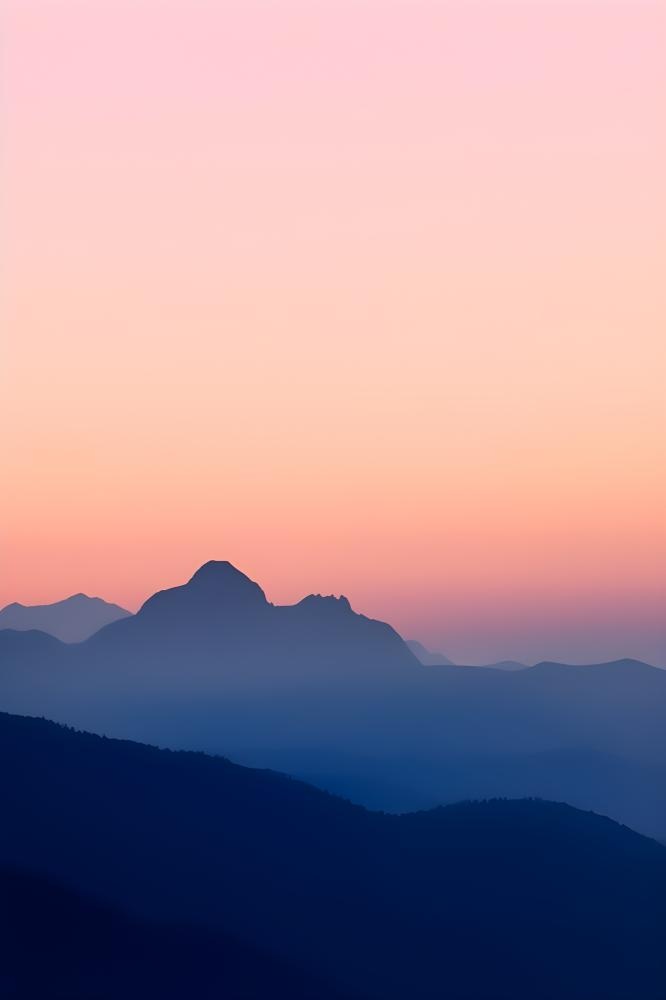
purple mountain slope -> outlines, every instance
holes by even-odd
[[[78,642],[88,638],[102,627],[115,621],[130,616],[130,612],[115,604],[109,603],[97,597],[90,597],[80,593],[51,604],[28,606],[17,603],[13,603],[0,610],[0,629],[12,629],[20,631],[37,630],[47,633],[65,642]]]

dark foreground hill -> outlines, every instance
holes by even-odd
[[[0,869],[0,996],[5,1000],[180,1000],[187,997],[203,1000],[264,1000],[269,997],[281,1000],[331,1000],[340,994],[330,992],[325,984],[311,977],[300,975],[278,960],[242,944],[227,935],[198,928],[142,920],[66,888],[48,878],[12,869]]]
[[[115,604],[109,603],[97,597],[91,597],[81,593],[51,604],[26,606],[19,603],[13,603],[0,610],[0,629],[29,630],[41,630],[65,642],[78,642],[88,638],[102,627],[115,621],[130,616],[130,612]]]
[[[45,872],[84,892],[128,908],[143,919],[187,922],[231,935],[344,988],[387,1000],[439,997],[460,1000],[663,1000],[666,980],[663,928],[666,924],[666,849],[600,816],[551,803],[527,801],[468,804],[397,817],[373,813],[275,773],[250,770],[221,759],[193,753],[176,753],[69,731],[46,721],[2,715],[0,719],[0,863]]]

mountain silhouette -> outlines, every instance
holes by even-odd
[[[102,663],[106,657],[115,658],[114,672],[121,668],[136,678],[145,671],[147,658],[159,663],[162,674],[170,663],[177,672],[187,659],[187,681],[189,685],[197,673],[210,679],[232,671],[234,679],[253,677],[272,683],[292,678],[314,682],[320,677],[333,679],[350,673],[361,681],[371,675],[376,681],[377,669],[387,673],[412,667],[417,662],[398,634],[390,626],[353,612],[347,599],[310,595],[291,607],[269,604],[262,589],[227,561],[210,561],[200,568],[185,585],[162,591],[149,598],[135,615],[105,627],[87,641],[84,653]]]
[[[86,729],[171,747],[232,754],[240,763],[277,768],[373,807],[399,812],[477,796],[527,795],[550,796],[602,812],[645,832],[666,840],[666,672],[631,660],[582,667],[545,663],[517,671],[442,665],[425,670],[392,627],[354,613],[346,599],[312,595],[289,607],[270,604],[259,586],[226,562],[209,562],[184,585],[155,594],[137,614],[104,627],[85,642],[68,646],[37,632],[0,631],[0,706],[7,711],[41,715]]]
[[[76,642],[84,640],[102,627],[112,622],[130,616],[129,612],[115,604],[109,603],[97,597],[89,597],[80,593],[55,603],[44,605],[27,606],[17,603],[9,604],[0,611],[0,629],[29,630],[41,630],[65,642]]]
[[[213,932],[191,926],[146,921],[69,889],[47,877],[13,869],[0,869],[0,995],[7,1000],[47,1000],[55,997],[76,1000],[178,1000],[190,996],[202,1000],[263,1000],[267,997],[308,1000],[339,997],[321,981],[299,973],[273,957],[241,943],[221,931]]]
[[[216,933],[220,931],[338,986],[376,999],[419,998],[542,1000],[662,1000],[666,971],[662,931],[666,917],[666,848],[602,817],[552,803],[529,801],[471,803],[400,816],[372,813],[282,775],[239,767],[224,759],[165,750],[73,732],[48,722],[2,714],[0,718],[0,791],[4,809],[0,833],[0,864],[43,872],[82,892],[124,908],[143,920],[196,924]]]
[[[138,629],[149,624],[156,624],[162,628],[174,629],[231,626],[238,621],[238,617],[251,619],[270,614],[271,608],[262,589],[227,561],[208,561],[194,574],[187,584],[158,592],[146,601],[136,616],[133,626]]]

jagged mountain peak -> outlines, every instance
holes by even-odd
[[[347,597],[343,595],[337,597],[333,595],[310,594],[305,597],[299,602],[297,606],[304,609],[310,609],[325,612],[355,614]]]

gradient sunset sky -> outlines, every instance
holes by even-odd
[[[1,362],[2,469],[0,602],[41,603],[82,590],[135,608],[155,589],[180,583],[208,558],[228,558],[264,586],[271,601],[290,602],[309,592],[346,593],[354,607],[467,663],[503,658],[592,660],[631,655],[666,665],[666,4],[661,2],[303,0],[6,0],[3,6],[4,309]]]

